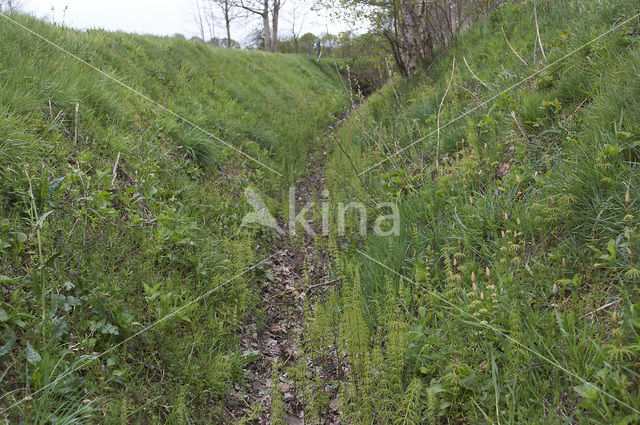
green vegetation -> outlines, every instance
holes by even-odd
[[[309,172],[308,154],[329,146],[324,177],[315,163],[309,193],[324,181],[333,201],[362,201],[374,218],[380,201],[397,203],[402,218],[398,236],[358,236],[358,210],[349,212],[346,237],[332,221],[330,235],[306,238],[301,234],[284,243],[301,258],[301,275],[280,284],[295,295],[293,304],[304,317],[304,329],[293,351],[267,365],[271,383],[261,387],[270,405],[250,405],[235,423],[253,423],[268,416],[271,424],[287,424],[293,392],[303,406],[305,424],[320,424],[339,416],[343,424],[640,423],[640,228],[638,159],[640,155],[640,19],[640,0],[506,2],[456,37],[431,46],[434,62],[403,80],[390,74],[379,34],[347,35],[322,62],[314,61],[312,37],[282,42],[282,50],[308,53],[299,55],[223,50],[185,40],[65,29],[17,15],[15,19],[216,136],[212,137],[5,20],[0,28],[0,211],[0,390],[0,419],[8,423],[231,423],[227,403],[250,379],[249,365],[262,355],[240,347],[248,320],[263,326],[259,285],[277,278],[260,258],[277,246],[272,231],[241,228],[247,185],[260,189],[271,211],[283,218],[288,186]],[[348,105],[343,87],[368,81],[367,90],[391,79],[357,108],[328,139],[322,135]],[[214,139],[219,137],[284,175],[279,176]],[[312,244],[317,257],[303,258]],[[287,329],[297,337],[298,322]]]
[[[234,384],[243,384],[253,353],[239,349],[240,328],[249,314],[257,314],[253,288],[266,278],[267,265],[262,265],[230,281],[266,253],[264,236],[254,231],[239,232],[240,221],[247,209],[243,191],[248,184],[260,188],[275,209],[290,181],[305,170],[307,153],[318,146],[318,138],[346,105],[339,81],[331,67],[305,56],[223,50],[184,40],[97,31],[77,32],[22,16],[11,15],[22,24],[283,174],[282,178],[52,46],[3,19],[0,28],[0,276],[2,287],[0,306],[0,420],[9,423],[219,423],[225,421],[224,399]],[[164,317],[170,318],[138,336],[145,327]],[[209,297],[193,303],[199,296],[209,293]]]
[[[532,1],[505,5],[467,31],[426,71],[387,86],[371,96],[335,135],[349,157],[336,147],[330,156],[326,182],[336,200],[390,200],[399,203],[402,222],[399,237],[332,238],[333,274],[342,281],[340,289],[329,292],[308,320],[304,350],[317,371],[338,367],[340,409],[345,423],[380,424],[456,423],[639,423],[640,334],[638,204],[640,138],[638,74],[640,70],[640,42],[637,17],[601,38],[595,38],[640,12],[639,1],[536,1],[544,56],[538,44]],[[321,391],[337,383],[312,377],[304,379],[309,393],[317,395],[308,404],[321,399]],[[383,160],[363,176],[367,191],[356,174]],[[505,36],[522,59],[509,49]]]
[[[289,37],[279,41],[278,50],[283,53],[301,53],[315,57],[318,55],[317,44],[321,43],[321,57],[325,60],[330,61],[352,84],[353,91],[368,96],[385,83],[394,66],[390,64],[390,60],[386,46],[386,42],[381,34],[369,32],[357,35],[350,31],[345,31],[338,35],[328,34],[319,37],[311,33],[307,33],[299,37]]]

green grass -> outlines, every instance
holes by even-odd
[[[347,248],[334,262],[333,273],[342,280],[342,289],[331,295],[308,323],[309,332],[326,332],[324,342],[308,342],[307,352],[336,353],[351,371],[340,385],[340,408],[351,423],[637,423],[640,415],[602,392],[640,410],[638,387],[640,347],[638,211],[640,134],[637,75],[640,71],[640,38],[634,34],[637,18],[547,69],[542,69],[640,11],[639,1],[538,1],[541,35],[547,57],[545,62],[538,47],[534,62],[535,25],[532,2],[505,5],[466,32],[429,70],[375,92],[336,135],[360,172],[418,139],[423,140],[363,175],[369,190],[365,192],[348,158],[338,148],[331,152],[327,183],[336,200],[369,199],[369,191],[379,200],[397,201],[401,212],[400,237],[337,238],[338,245]],[[451,88],[443,104],[440,120],[445,124],[535,72],[542,72],[441,130],[438,156],[436,129],[438,109],[449,82],[454,55],[457,60]],[[506,46],[501,25],[513,46],[530,66],[525,66]],[[486,89],[466,68],[463,56],[478,77],[493,89]],[[394,272],[357,253],[357,249],[380,261]],[[550,361],[595,385],[588,386]],[[338,328],[325,325],[331,321],[346,324]],[[315,364],[329,362],[321,356]]]
[[[248,206],[244,199],[244,188],[251,184],[268,195],[271,206],[277,207],[291,181],[305,170],[307,153],[319,146],[319,137],[345,106],[341,85],[330,66],[304,56],[230,51],[177,39],[94,31],[73,31],[27,17],[11,15],[22,24],[283,174],[278,176],[4,19],[0,28],[0,275],[2,286],[0,304],[0,410],[22,401],[0,415],[6,423],[159,423],[218,423],[227,420],[224,406],[229,389],[246,381],[246,365],[254,356],[241,350],[239,343],[241,327],[258,302],[252,290],[265,276],[266,264],[232,281],[205,299],[182,310],[176,310],[256,263],[268,249],[266,234],[237,231]],[[176,312],[174,316],[122,345],[117,344],[159,319]],[[64,377],[94,355],[118,347]],[[119,154],[116,179],[112,182],[114,165]],[[77,127],[74,121],[76,103],[79,110]]]
[[[636,19],[584,48],[580,47],[640,10],[639,1],[537,1],[546,62],[536,44],[532,2],[505,5],[467,31],[425,72],[389,84],[371,96],[335,135],[350,157],[337,148],[330,151],[326,179],[333,200],[396,201],[402,214],[399,237],[329,237],[328,254],[340,286],[309,310],[297,368],[289,370],[305,405],[305,421],[316,423],[336,393],[344,424],[483,423],[638,423],[640,363],[638,195],[640,41]],[[268,205],[283,212],[287,186],[304,171],[307,152],[323,145],[322,132],[344,107],[341,84],[327,63],[300,56],[225,51],[181,40],[96,31],[77,32],[18,16],[19,21],[285,175],[282,179],[6,21],[0,29],[0,192],[1,196],[0,249],[2,296],[0,307],[0,410],[43,388],[4,414],[7,423],[92,422],[121,423],[205,423],[225,421],[229,389],[247,381],[247,365],[254,357],[238,345],[243,323],[259,302],[252,289],[265,278],[268,264],[225,284],[224,289],[183,310],[176,310],[254,264],[269,247],[269,234],[237,232],[246,207],[242,190],[250,183],[269,196]],[[64,372],[113,347],[152,322],[175,312],[172,318],[65,377]],[[419,142],[364,174],[365,191],[351,164],[360,172],[420,138]],[[501,29],[528,65],[524,65],[507,47]],[[441,130],[439,141],[434,132],[441,103],[440,123],[452,123]],[[111,185],[113,164],[119,152],[118,177]],[[538,70],[534,77],[490,99]],[[447,92],[454,55],[457,61],[452,83]],[[79,103],[77,138],[73,114]],[[485,84],[474,78],[462,59]],[[459,117],[489,99],[488,104]]]

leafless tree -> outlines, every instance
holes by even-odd
[[[286,0],[271,0],[271,4],[269,0],[240,0],[239,6],[246,11],[261,17],[263,22],[263,27],[264,49],[273,52],[277,51],[278,45],[278,38],[280,11]]]
[[[215,7],[213,0],[195,0],[193,3],[193,17],[203,42],[207,43],[211,40],[215,38],[215,24],[216,20],[215,15]]]
[[[243,9],[250,13],[255,14],[261,17],[263,22],[263,27],[264,49],[267,50],[271,50],[272,45],[271,40],[270,30],[269,13],[269,0],[240,0],[239,6]]]
[[[237,8],[233,0],[205,0],[209,2],[210,10],[216,8],[221,12],[225,27],[226,31],[226,48],[232,48],[231,27],[231,23],[235,20],[240,16],[237,12]]]
[[[294,5],[293,10],[291,16],[291,37],[294,43],[295,49],[295,53],[299,53],[299,40],[302,29],[303,29],[304,19],[305,16],[303,14],[299,27],[298,27],[296,22],[298,13],[298,7]]]
[[[200,33],[202,42],[203,41],[204,43],[206,39],[205,34],[205,24],[206,16],[205,11],[201,4],[199,0],[195,0],[194,6],[194,19]]]
[[[203,10],[206,24],[209,30],[209,41],[215,37],[215,17],[214,10],[211,4],[208,4],[203,0]]]
[[[278,28],[279,16],[281,8],[285,2],[284,0],[272,0],[272,6],[271,10],[272,14],[272,27],[271,50],[272,52],[276,52],[278,47]]]
[[[22,1],[20,0],[0,0],[0,11],[5,12],[18,12],[22,10]]]

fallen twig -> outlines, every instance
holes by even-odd
[[[463,56],[463,60],[467,68],[473,77],[479,82],[486,88],[491,91],[493,90],[477,76],[470,67],[466,59],[467,58]]]
[[[541,39],[537,14],[537,9],[536,0],[533,1],[534,9],[534,15],[536,27],[537,39],[544,59],[546,62],[546,56]]]
[[[74,120],[74,147],[75,147],[77,142],[78,128],[79,108],[79,103],[76,103],[75,107]]]
[[[527,62],[522,58],[512,46],[508,39],[504,30],[503,26],[501,26],[501,29],[505,40],[512,52],[518,57],[520,61],[526,65],[527,67],[529,66]]]
[[[324,282],[308,286],[306,289],[307,292],[311,291],[311,290],[319,287],[333,284],[339,281],[341,279],[337,278],[330,281]]]
[[[525,139],[525,140],[530,141],[529,137],[528,136],[525,132],[517,118],[517,117],[514,111],[511,111],[511,115],[513,118],[518,128]]]
[[[120,158],[120,152],[118,152],[113,168],[113,176],[111,181],[111,185],[114,185],[115,181],[117,177],[117,169]]]
[[[615,300],[602,306],[597,309],[590,312],[586,313],[579,318],[581,319],[587,316],[592,315],[615,304],[619,302],[619,300]]]

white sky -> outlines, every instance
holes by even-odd
[[[40,17],[61,24],[80,29],[98,28],[146,34],[169,35],[180,33],[189,37],[200,34],[194,19],[193,8],[194,0],[22,0],[23,9]],[[328,29],[330,33],[337,33],[349,29],[345,22],[336,22],[311,10],[311,0],[288,0],[284,3],[279,26],[279,33],[282,37],[289,36],[292,31],[292,16],[295,8],[297,31],[302,27],[301,35],[308,31],[316,34],[325,33]],[[258,15],[254,15],[247,19],[242,19],[232,25],[232,38],[244,44],[245,39],[251,30],[261,25]],[[217,37],[225,37],[223,23],[221,19],[215,30]]]

